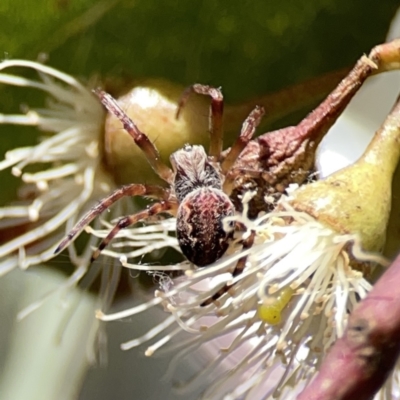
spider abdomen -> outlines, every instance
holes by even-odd
[[[225,217],[234,215],[234,207],[228,196],[218,189],[207,187],[202,187],[188,194],[181,203],[178,210],[177,219],[177,238],[182,251],[189,261],[198,266],[205,266],[212,263],[221,257],[227,249],[230,233],[224,230],[222,221]]]

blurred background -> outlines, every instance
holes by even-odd
[[[197,82],[222,87],[227,104],[239,103],[265,93],[272,92],[326,72],[352,66],[359,57],[384,40],[390,23],[399,5],[398,0],[375,2],[336,0],[311,1],[303,0],[278,1],[210,0],[189,1],[181,0],[45,0],[38,2],[23,0],[2,0],[0,6],[0,58],[18,58],[36,60],[45,54],[49,65],[81,79],[84,83],[94,79],[117,82],[152,77],[160,77],[185,86]],[[159,382],[167,364],[166,360],[148,360],[143,355],[143,350],[123,352],[118,348],[121,342],[135,336],[135,328],[153,325],[150,320],[136,319],[123,322],[109,324],[106,328],[109,342],[107,365],[94,367],[88,372],[81,390],[78,386],[73,390],[79,400],[106,399],[155,399],[176,398],[169,392],[170,384]],[[13,277],[0,280],[1,323],[0,332],[0,368],[5,368],[11,327],[15,325],[13,317],[18,309],[17,300],[26,275],[20,273]],[[41,105],[43,96],[36,92],[1,86],[0,91],[0,112],[15,113],[22,104]],[[32,128],[0,125],[0,150],[1,158],[7,149],[35,143],[39,134]],[[1,173],[0,205],[15,198],[17,181],[7,171]],[[292,116],[290,122],[296,122],[306,111],[299,115]],[[194,398],[196,395],[184,395],[183,398]],[[3,398],[0,391],[0,400],[20,400]],[[281,126],[289,121],[280,121]]]

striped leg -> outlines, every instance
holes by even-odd
[[[242,126],[241,131],[239,136],[228,152],[225,158],[221,164],[221,169],[225,175],[232,167],[242,151],[252,139],[256,129],[260,122],[265,112],[263,107],[256,106],[249,115],[244,122]]]
[[[87,225],[95,218],[121,198],[127,196],[146,196],[153,197],[167,201],[170,197],[170,191],[159,186],[153,185],[131,184],[120,187],[108,196],[103,199],[86,213],[75,226],[61,242],[55,251],[56,254],[66,248],[83,229]]]
[[[222,93],[220,89],[208,86],[209,85],[194,84],[186,89],[182,95],[178,105],[177,118],[178,118],[181,110],[187,101],[191,93],[195,92],[196,93],[211,96],[210,119],[210,124],[209,128],[210,132],[210,139],[209,156],[219,159],[223,148],[223,106],[224,106]]]
[[[99,98],[102,103],[110,113],[114,114],[121,122],[126,131],[133,139],[138,146],[143,152],[155,172],[165,181],[170,184],[172,184],[174,175],[171,169],[163,162],[157,149],[145,133],[141,132],[136,125],[121,108],[113,97],[107,93],[98,89],[93,91]]]
[[[167,200],[151,205],[147,209],[132,215],[126,216],[120,219],[114,227],[108,234],[101,242],[98,247],[94,252],[91,258],[91,262],[98,258],[101,252],[118,233],[120,230],[132,225],[140,221],[148,218],[162,212],[167,212],[171,214],[175,214],[178,205],[176,201],[171,201]]]

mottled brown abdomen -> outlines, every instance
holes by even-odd
[[[187,258],[191,262],[198,266],[205,266],[212,263],[222,256],[228,247],[228,240],[231,234],[224,231],[222,222],[225,217],[234,215],[234,207],[228,196],[218,189],[207,187],[203,187],[198,189],[187,195],[180,205],[178,210],[177,221],[177,235],[178,241],[183,253]]]

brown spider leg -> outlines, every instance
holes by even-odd
[[[225,284],[222,288],[218,290],[215,294],[199,305],[202,307],[204,307],[212,303],[217,300],[231,288],[235,285],[233,284]],[[232,273],[233,278],[241,274],[246,266],[247,256],[243,256],[245,257],[240,258],[237,263],[233,272]],[[242,250],[246,250],[252,247],[254,243],[255,231],[251,230],[250,234],[247,238],[242,241],[243,245]]]
[[[265,113],[264,107],[256,106],[249,115],[244,122],[242,126],[240,134],[233,145],[228,152],[225,158],[221,164],[221,170],[225,175],[232,167],[242,151],[245,148],[252,138],[256,129]]]
[[[138,146],[143,152],[155,172],[165,181],[171,185],[173,182],[173,171],[161,160],[160,155],[157,149],[145,133],[141,132],[137,126],[121,108],[113,97],[107,93],[99,89],[94,90],[94,92],[99,98],[102,103],[110,113],[114,114],[121,122],[126,131],[133,139]]]
[[[118,233],[122,229],[162,212],[168,212],[172,214],[175,214],[177,207],[177,202],[174,200],[167,200],[154,204],[150,206],[145,210],[131,215],[126,216],[120,219],[114,227],[108,234],[100,243],[97,249],[93,253],[90,261],[91,263],[96,260],[99,256],[101,252]]]
[[[234,182],[238,175],[232,168],[239,156],[243,150],[251,140],[257,127],[266,111],[261,107],[257,106],[249,115],[244,122],[239,136],[227,154],[221,165],[221,169],[225,177],[223,185],[223,191],[229,195],[230,195],[234,187]]]
[[[170,191],[159,186],[153,185],[131,184],[120,187],[108,196],[102,199],[99,203],[94,206],[85,214],[68,234],[61,242],[56,249],[55,253],[59,252],[68,246],[79,232],[95,218],[121,198],[127,196],[147,196],[154,197],[166,200],[170,198]]]
[[[176,116],[179,119],[180,112],[190,96],[194,92],[203,95],[207,95],[211,97],[211,101],[209,121],[210,140],[209,155],[217,160],[219,159],[223,148],[223,110],[224,106],[222,93],[220,89],[208,86],[208,85],[195,84],[188,87],[183,93],[179,101]]]

